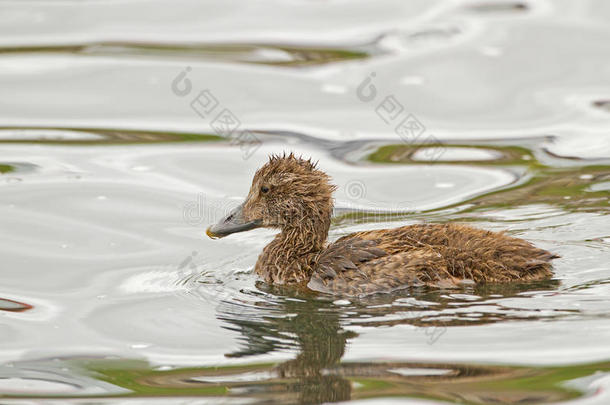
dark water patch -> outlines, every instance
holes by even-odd
[[[515,13],[524,12],[528,11],[529,7],[526,3],[520,2],[482,2],[477,4],[473,4],[466,6],[466,10],[482,14],[509,13]]]
[[[429,27],[413,32],[405,32],[399,34],[399,38],[405,45],[430,46],[434,44],[444,43],[445,45],[449,41],[459,36],[464,33],[461,29],[455,26],[442,26],[438,27]]]
[[[604,111],[609,112],[610,112],[610,100],[600,100],[592,102],[593,106]]]
[[[577,155],[571,155],[563,153],[557,153],[553,151],[549,148],[542,148],[543,152],[547,155],[559,161],[569,162],[570,165],[578,164],[582,165],[586,164],[590,164],[598,162],[604,163],[610,161],[610,156],[591,158],[592,159],[582,157]]]
[[[590,289],[603,285],[610,285],[610,278],[606,279],[598,280],[593,280],[582,283],[577,284],[570,287],[565,290],[566,291],[581,291]]]
[[[27,311],[34,308],[34,306],[21,302],[4,298],[0,298],[0,310],[4,311],[13,312],[22,312]]]
[[[58,128],[12,127],[0,127],[0,143],[16,144],[48,144],[71,145],[92,145],[140,144],[159,143],[192,142],[208,142],[225,140],[225,138],[217,135],[202,133],[188,133],[161,131],[150,131],[80,128]]]
[[[335,62],[351,60],[365,59],[370,56],[369,51],[356,47],[352,49],[329,48],[310,46],[299,46],[259,44],[178,44],[103,42],[105,43],[80,44],[76,45],[9,47],[0,48],[0,54],[31,53],[64,53],[84,55],[118,57],[123,56],[135,57],[178,58],[201,59],[207,61],[229,62],[272,65],[277,66],[296,66],[319,65]]]

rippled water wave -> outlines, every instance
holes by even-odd
[[[610,265],[610,137],[610,61],[608,54],[610,7],[603,1],[478,2],[474,1],[280,2],[235,3],[180,1],[172,5],[148,0],[121,2],[4,2],[0,7],[0,224],[2,347],[0,351],[0,394],[3,403],[58,402],[99,403],[317,403],[340,401],[434,403],[607,403],[610,386]],[[254,171],[272,154],[288,150],[315,158],[338,186],[330,240],[355,231],[423,222],[460,222],[525,238],[561,256],[554,263],[554,277],[549,281],[443,289],[412,288],[395,294],[347,299],[264,285],[251,271],[258,255],[275,232],[261,229],[212,242],[203,230],[244,198]]]

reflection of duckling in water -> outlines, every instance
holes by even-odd
[[[218,237],[259,227],[280,228],[281,232],[264,249],[255,266],[255,272],[272,284],[297,284],[317,291],[348,295],[358,295],[390,291],[417,285],[450,287],[466,282],[480,283],[542,280],[552,276],[550,260],[557,257],[550,252],[537,248],[527,241],[498,233],[456,224],[422,224],[354,233],[343,237],[331,244],[326,244],[333,206],[332,193],[336,188],[325,173],[317,169],[314,163],[291,155],[272,156],[269,162],[256,172],[246,201],[220,222],[207,230],[209,237]]]
[[[559,388],[551,390],[515,383],[515,379],[543,376],[548,373],[548,369],[532,369],[512,367],[394,361],[384,359],[362,361],[341,359],[357,333],[343,326],[357,324],[361,315],[379,320],[386,315],[404,315],[405,307],[383,304],[394,302],[398,294],[387,294],[370,297],[363,301],[374,305],[363,307],[353,304],[348,307],[339,306],[329,299],[322,299],[307,291],[293,291],[292,287],[270,285],[260,282],[256,286],[269,298],[251,306],[242,307],[239,302],[225,301],[218,308],[218,318],[224,322],[226,328],[242,334],[241,348],[225,356],[235,359],[251,357],[246,367],[234,366],[216,369],[206,368],[204,374],[195,370],[194,376],[180,374],[179,381],[188,381],[200,388],[207,375],[220,375],[228,395],[246,397],[258,403],[315,404],[354,399],[397,397],[423,398],[457,402],[482,403],[549,403],[573,397],[573,391]],[[431,327],[444,327],[446,314],[434,320],[434,310],[426,310],[421,316],[401,318],[403,324],[422,325],[422,317],[427,319],[425,325]],[[276,365],[267,362],[256,365],[252,356],[283,352],[287,350],[297,351],[296,357]],[[422,289],[421,294],[415,293],[417,300],[430,299],[432,304],[447,299],[447,294],[433,298],[438,291]],[[425,335],[427,327],[414,332],[413,338],[432,344]],[[393,325],[396,316],[389,316],[386,325]],[[514,283],[487,287],[513,287]],[[496,321],[511,319],[495,316]],[[382,325],[373,319],[374,326]],[[541,283],[544,291],[547,283]]]
[[[352,389],[350,381],[342,376],[340,372],[335,375],[329,371],[341,368],[341,359],[344,355],[347,342],[358,335],[354,332],[344,330],[340,323],[340,313],[332,302],[313,299],[310,293],[296,295],[291,299],[279,299],[274,305],[256,308],[266,314],[261,318],[253,313],[243,316],[233,303],[225,302],[219,308],[219,318],[231,325],[229,329],[238,330],[246,337],[246,345],[242,349],[225,356],[236,358],[263,354],[289,348],[299,350],[295,358],[276,365],[270,372],[278,386],[273,387],[276,394],[284,393],[281,403],[291,403],[314,404],[346,400],[350,399]],[[286,292],[284,288],[259,284],[266,293],[281,294]],[[284,388],[279,387],[280,380]]]

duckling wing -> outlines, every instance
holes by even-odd
[[[527,241],[499,233],[457,224],[417,224],[397,228],[365,231],[348,235],[336,241],[323,252],[314,268],[308,287],[313,290],[330,293],[350,295],[363,295],[379,292],[386,292],[411,286],[424,285],[433,287],[450,288],[473,283],[541,280],[552,276],[550,261],[558,256],[536,247]],[[384,255],[366,254],[383,250]]]
[[[377,242],[360,238],[355,236],[342,238],[327,248],[320,256],[307,286],[312,290],[325,293],[357,296],[392,291],[409,287],[432,285],[439,287],[455,287],[460,281],[451,277],[444,262],[437,252],[432,249],[420,249],[390,254],[378,246]]]
[[[422,266],[429,267],[438,256],[435,252],[422,249],[415,251],[390,254],[379,246],[377,241],[360,238],[357,233],[337,240],[321,253],[313,267],[313,272],[308,285],[311,290],[328,293],[348,295],[363,295],[380,292],[387,292],[404,287],[421,285],[430,280],[420,280]]]
[[[326,248],[319,257],[317,261],[317,265],[314,270],[315,274],[324,278],[335,278],[346,271],[354,271],[358,272],[358,268],[361,264],[387,255],[387,252],[379,248],[377,243],[372,240],[367,240],[355,237],[351,238],[342,238]]]

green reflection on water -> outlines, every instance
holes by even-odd
[[[369,160],[376,163],[417,164],[445,164],[466,163],[472,165],[485,165],[500,166],[523,165],[533,169],[547,167],[538,161],[532,151],[522,146],[498,146],[476,145],[450,144],[396,145],[392,144],[379,147],[377,150],[368,156]],[[414,154],[423,148],[440,148],[444,149],[449,148],[478,149],[497,152],[500,157],[493,159],[480,161],[464,160],[442,160],[430,161],[414,160]]]
[[[610,372],[610,362],[575,365],[546,367],[386,361],[348,362],[341,361],[349,341],[357,338],[357,334],[344,328],[343,321],[367,314],[385,314],[405,309],[382,305],[385,299],[391,301],[397,297],[377,297],[375,302],[355,303],[348,308],[337,306],[332,301],[312,297],[304,293],[283,298],[279,296],[254,306],[245,307],[233,302],[224,302],[218,308],[218,317],[227,329],[238,332],[243,336],[240,349],[224,356],[239,359],[270,352],[295,351],[295,358],[281,363],[259,363],[224,366],[191,367],[168,370],[154,370],[145,361],[127,360],[73,360],[96,378],[132,391],[126,396],[217,396],[252,399],[256,403],[311,404],[357,399],[392,397],[424,398],[459,403],[481,404],[493,402],[512,404],[557,402],[584,396],[585,392],[568,382],[600,372]],[[504,292],[510,296],[522,292],[555,287],[549,284],[532,284]],[[281,293],[283,288],[265,287],[267,293]],[[429,291],[417,296],[435,300]],[[487,286],[488,294],[497,294],[500,290]]]
[[[218,135],[202,133],[188,133],[164,131],[145,131],[84,128],[16,128],[2,127],[0,130],[0,143],[19,144],[50,144],[73,145],[89,145],[94,146],[124,144],[144,144],[159,143],[182,142],[203,142],[226,141],[230,140]],[[1,135],[3,130],[16,131],[24,131],[25,135],[22,139],[16,138],[2,139]],[[45,130],[54,133],[58,131],[62,131],[75,136],[71,139],[54,138],[53,136],[45,136]],[[33,131],[34,137],[32,133],[28,136],[27,131]]]
[[[201,58],[207,62],[213,61],[247,63],[280,66],[294,66],[317,65],[347,60],[364,59],[370,56],[370,52],[362,49],[347,49],[316,47],[275,45],[271,44],[188,44],[132,43],[109,42],[77,45],[55,46],[9,47],[0,48],[0,54],[5,53],[66,53],[97,56],[115,56],[169,58],[173,57],[182,58]]]
[[[610,372],[610,363],[606,362],[556,367],[538,367],[444,363],[394,362],[341,362],[334,365],[318,363],[319,373],[312,373],[312,369],[306,367],[297,359],[278,365],[266,363],[233,366],[181,368],[167,371],[156,371],[144,362],[118,360],[114,361],[91,360],[86,362],[78,361],[99,379],[132,391],[127,396],[221,396],[254,399],[262,403],[285,403],[314,404],[354,399],[393,397],[421,398],[459,403],[482,404],[486,403],[531,404],[563,401],[583,396],[587,392],[568,386],[568,382],[602,372]],[[313,358],[313,353],[302,352],[301,355]],[[315,362],[310,360],[307,367],[315,367]],[[319,340],[318,345],[324,345],[326,340]]]
[[[383,145],[368,156],[368,160],[376,163],[407,164],[411,165],[426,164],[466,165],[484,167],[505,167],[509,168],[519,166],[525,169],[527,176],[522,176],[523,181],[514,186],[494,191],[454,205],[454,206],[469,205],[469,209],[508,207],[536,203],[557,205],[569,210],[610,209],[610,192],[606,190],[595,190],[589,189],[593,184],[610,180],[610,165],[599,164],[595,165],[586,165],[586,161],[555,158],[557,160],[569,161],[570,165],[553,166],[541,163],[532,150],[519,146],[430,144],[418,145]],[[422,148],[456,148],[483,149],[499,154],[498,158],[478,161],[460,160],[444,160],[420,161],[414,159],[415,153]]]
[[[552,204],[560,206],[568,210],[583,210],[594,209],[595,213],[601,209],[606,210],[610,209],[609,200],[610,193],[606,191],[592,191],[588,190],[591,185],[597,182],[604,181],[610,178],[610,166],[586,166],[574,168],[549,168],[538,172],[528,181],[516,187],[487,194],[474,200],[477,207],[503,207],[537,203]]]
[[[539,367],[533,366],[487,365],[442,362],[404,361],[342,361],[347,347],[359,335],[348,328],[352,325],[368,327],[391,326],[400,323],[416,326],[416,331],[405,330],[405,339],[415,336],[426,339],[427,330],[448,325],[472,325],[470,321],[447,323],[447,308],[465,309],[465,305],[478,306],[492,295],[528,299],[529,293],[545,293],[556,289],[559,282],[548,280],[543,282],[502,285],[474,286],[467,290],[468,298],[452,297],[445,292],[428,289],[413,290],[402,296],[417,301],[397,301],[401,294],[384,294],[339,305],[332,298],[303,291],[257,283],[258,292],[266,297],[247,305],[240,300],[221,301],[217,309],[217,317],[224,328],[239,334],[239,349],[224,355],[234,364],[168,369],[154,368],[147,361],[134,359],[75,358],[64,360],[72,371],[124,389],[129,393],[95,394],[94,397],[222,397],[226,399],[246,399],[263,404],[316,404],[357,399],[392,397],[442,400],[454,403],[482,404],[487,403],[522,404],[551,403],[581,397],[587,394],[586,384],[578,384],[573,380],[602,372],[610,372],[610,362]],[[275,363],[246,361],[260,354],[282,353],[295,353],[290,360]],[[516,311],[492,313],[489,306],[482,314],[492,315],[483,322],[495,322],[519,319]],[[528,312],[526,320],[533,321],[554,316],[546,314],[537,317]],[[53,368],[61,367],[60,363],[53,361]],[[19,397],[14,394],[3,397]]]
[[[14,170],[14,167],[9,165],[4,164],[0,164],[0,173],[6,173],[10,172]]]

